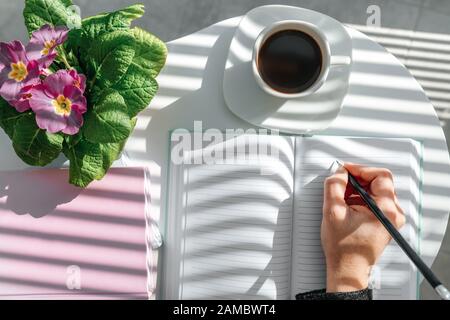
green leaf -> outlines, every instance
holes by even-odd
[[[125,145],[126,140],[123,141],[118,143],[114,143],[100,144],[101,153],[102,153],[103,164],[102,166],[105,173],[109,170],[114,161],[118,160]]]
[[[17,121],[12,139],[13,141],[13,146],[18,156],[26,163],[33,166],[43,166],[47,165],[57,158],[62,150],[63,141],[64,139],[62,135],[58,134],[53,134],[39,128],[36,123],[34,114],[26,114]]]
[[[96,44],[97,39],[104,33],[119,30],[128,30],[133,20],[142,17],[145,12],[143,4],[137,4],[114,12],[101,14],[87,18],[82,20],[82,28],[71,30],[66,45],[68,49],[73,51],[78,57],[82,66],[87,64],[87,58],[89,49]]]
[[[136,27],[131,30],[132,33],[136,41],[134,45],[135,53],[133,60],[133,64],[138,67],[148,71],[150,76],[154,78],[158,75],[164,65],[166,61],[167,55],[167,48],[163,41],[156,37],[154,35]]]
[[[0,98],[0,127],[2,127],[6,134],[12,139],[14,132],[15,126],[18,120],[27,114],[25,113],[20,113],[13,107],[7,102],[4,99]]]
[[[98,103],[93,106],[88,112],[85,118],[85,122],[83,128],[84,135],[89,141],[99,143],[110,143],[119,142],[126,139],[130,135],[132,128],[130,118],[127,113],[127,107],[123,97],[117,92],[113,90],[106,90],[98,100]]]
[[[136,4],[123,9],[108,13],[104,13],[84,19],[82,22],[82,28],[85,32],[85,37],[90,39],[94,39],[100,35],[104,32],[108,32],[113,31],[119,29],[129,28],[132,21],[141,17],[145,14],[144,5],[140,4]]]
[[[149,73],[133,65],[131,65],[121,80],[112,87],[115,90],[123,97],[126,102],[129,117],[134,117],[148,106],[150,102],[155,95],[158,89],[158,84],[154,78],[147,74]]]
[[[64,153],[70,161],[70,178],[69,182],[74,185],[81,187],[86,187],[94,180],[101,180],[109,170],[113,163],[115,161],[119,158],[124,147],[126,140],[116,143],[104,143],[102,144],[92,143],[86,140],[81,140],[74,146],[65,145]]]
[[[154,36],[140,29],[136,28],[130,31],[134,39],[133,45],[135,52],[132,62],[126,72],[119,81],[111,86],[123,96],[126,102],[129,116],[133,117],[148,106],[158,89],[158,85],[154,77],[156,77],[165,63],[167,55],[167,49],[164,43]],[[102,88],[96,86],[92,88],[94,97]]]
[[[103,164],[104,174],[106,174],[112,165],[114,161],[118,160],[123,150],[127,140],[123,140],[123,141],[116,143],[110,143],[100,144],[101,151],[103,158]],[[131,125],[133,129],[136,126],[137,118],[133,118],[132,120],[131,118]]]
[[[66,146],[64,149],[64,153],[70,161],[69,179],[69,183],[79,187],[86,188],[94,179],[101,179],[105,173],[103,169],[103,158],[99,144],[92,143],[86,140],[82,140],[72,147]]]
[[[64,59],[70,67],[76,70],[80,73],[84,73],[81,68],[77,57],[72,52],[65,49],[64,46],[57,46],[56,50],[58,54],[54,62],[51,66],[52,67],[56,64],[57,64],[62,67],[58,69],[67,69],[67,65],[64,63]]]
[[[74,135],[66,135],[64,136],[65,140],[65,143],[70,147],[74,146],[75,145],[82,140],[82,135],[81,131]]]
[[[81,48],[80,47],[82,44],[81,40],[83,31],[80,27],[79,29],[72,29],[69,31],[67,39],[63,46],[67,52],[71,52],[71,54],[75,55],[77,59],[83,59],[85,62],[86,54],[88,52],[84,52],[84,56],[82,58],[80,55]]]
[[[133,59],[135,53],[134,48],[134,38],[129,32],[120,30],[109,33],[106,33],[97,40],[96,45],[92,46],[88,54],[89,58],[87,71],[90,82],[90,88],[94,85],[104,88],[108,87],[120,80],[122,76],[126,73]]]
[[[66,25],[69,18],[69,14],[67,7],[72,5],[72,0],[25,0],[25,7],[23,13],[25,24],[30,34],[34,31],[40,29],[43,25],[48,24],[55,26],[61,26]]]

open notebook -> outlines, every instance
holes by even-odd
[[[166,239],[166,258],[163,291],[164,298],[182,299],[293,299],[297,293],[325,287],[325,263],[320,241],[320,228],[322,212],[323,181],[330,173],[330,168],[336,159],[369,165],[389,168],[394,173],[396,190],[401,204],[407,216],[407,223],[400,231],[410,244],[418,250],[419,238],[421,159],[421,143],[408,139],[361,138],[321,136],[307,137],[257,135],[242,135],[233,139],[185,153],[183,163],[178,165],[171,161],[168,195],[168,209]],[[373,270],[374,297],[380,299],[417,299],[417,271],[393,240]],[[235,157],[207,164],[201,164],[201,155],[227,154]],[[259,149],[264,145],[268,146],[269,155],[262,155]]]

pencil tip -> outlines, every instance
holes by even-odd
[[[338,169],[342,167],[342,165],[339,161],[335,160],[336,161],[333,161],[329,169],[330,173],[331,174],[335,174]]]
[[[337,160],[334,161],[340,166],[343,167],[344,165],[341,161]]]

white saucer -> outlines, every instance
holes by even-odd
[[[332,66],[326,81],[317,91],[309,96],[288,100],[272,96],[263,91],[258,85],[252,73],[252,53],[255,40],[263,29],[277,21],[288,20],[299,20],[309,22],[317,26],[325,35],[330,45],[331,55],[352,57],[352,44],[351,39],[344,26],[336,20],[318,12],[296,7],[276,5],[269,5],[256,8],[247,13],[242,19],[231,42],[224,74],[223,85],[223,91],[226,104],[233,113],[244,120],[254,125],[270,129],[277,129],[283,132],[299,134],[313,133],[326,129],[337,116],[341,108],[348,89],[351,65]]]

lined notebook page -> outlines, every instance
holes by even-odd
[[[289,137],[268,137],[271,146],[279,150],[278,156],[256,156],[247,149],[244,153],[235,152],[235,159],[227,159],[216,164],[204,165],[185,165],[184,186],[185,204],[180,216],[184,215],[184,227],[180,289],[180,299],[285,299],[290,297],[290,279],[292,232],[292,199],[293,189],[294,139]],[[236,144],[252,144],[242,136],[236,139]],[[216,150],[229,148],[222,144],[214,146]],[[260,135],[258,145],[265,138]]]
[[[400,203],[407,217],[406,225],[401,229],[401,233],[412,246],[417,248],[418,240],[418,216],[420,165],[420,144],[408,139],[347,138],[339,137],[318,137],[309,138],[298,138],[297,143],[296,167],[295,171],[294,222],[292,273],[292,298],[296,293],[317,289],[325,288],[325,262],[320,241],[320,228],[322,216],[323,192],[323,181],[330,173],[329,169],[335,160],[359,163],[365,165],[389,168],[393,172],[395,186]],[[372,283],[375,299],[414,299],[417,295],[417,274],[415,268],[395,242],[392,240],[372,272]]]

